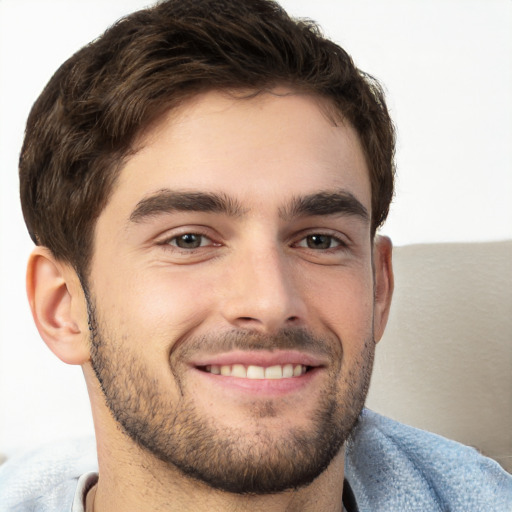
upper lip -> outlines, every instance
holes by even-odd
[[[288,350],[270,351],[257,351],[251,350],[249,351],[239,350],[224,353],[200,356],[191,361],[191,365],[197,367],[202,367],[215,365],[220,366],[237,364],[241,364],[245,366],[257,366],[266,367],[289,364],[316,367],[326,365],[325,357],[323,358],[315,354],[307,353],[299,351]]]

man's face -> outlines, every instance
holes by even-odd
[[[275,492],[309,483],[324,470],[339,451],[363,406],[372,365],[374,297],[370,227],[371,193],[367,167],[355,131],[343,121],[334,126],[317,98],[297,94],[262,94],[245,100],[213,92],[196,97],[144,135],[140,150],[125,164],[110,200],[97,223],[89,284],[92,337],[92,365],[102,386],[110,411],[128,436],[151,455],[210,485],[230,492]]]

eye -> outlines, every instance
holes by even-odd
[[[204,235],[195,233],[186,233],[181,235],[173,237],[167,242],[169,245],[177,247],[181,249],[195,249],[213,244],[209,238]]]
[[[297,246],[302,247],[306,247],[310,249],[316,249],[323,250],[330,249],[341,246],[342,242],[338,239],[332,235],[320,234],[311,234],[300,240]]]

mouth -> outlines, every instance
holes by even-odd
[[[227,365],[209,365],[196,367],[201,371],[215,375],[219,375],[227,377],[234,377],[243,379],[262,380],[275,380],[295,378],[303,376],[314,367],[301,364],[286,364],[282,365],[278,364],[270,366],[247,365],[238,363]]]
[[[212,387],[220,386],[229,390],[230,393],[237,389],[246,392],[267,396],[292,392],[302,389],[322,374],[328,364],[326,356],[310,354],[298,351],[246,351],[236,350],[220,354],[204,356],[192,362],[191,367],[195,372],[195,374],[205,380],[205,386]]]

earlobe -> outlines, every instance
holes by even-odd
[[[377,343],[380,340],[383,334],[388,319],[394,287],[394,279],[392,265],[392,242],[388,237],[382,236],[375,236],[373,252],[374,280],[374,293],[375,297],[374,304],[374,338]]]
[[[41,336],[53,353],[63,361],[69,364],[76,364],[80,365],[89,360],[87,312],[84,295],[77,275],[71,266],[57,260],[46,247],[36,247],[30,256],[27,268],[27,293],[33,317],[37,328]]]

